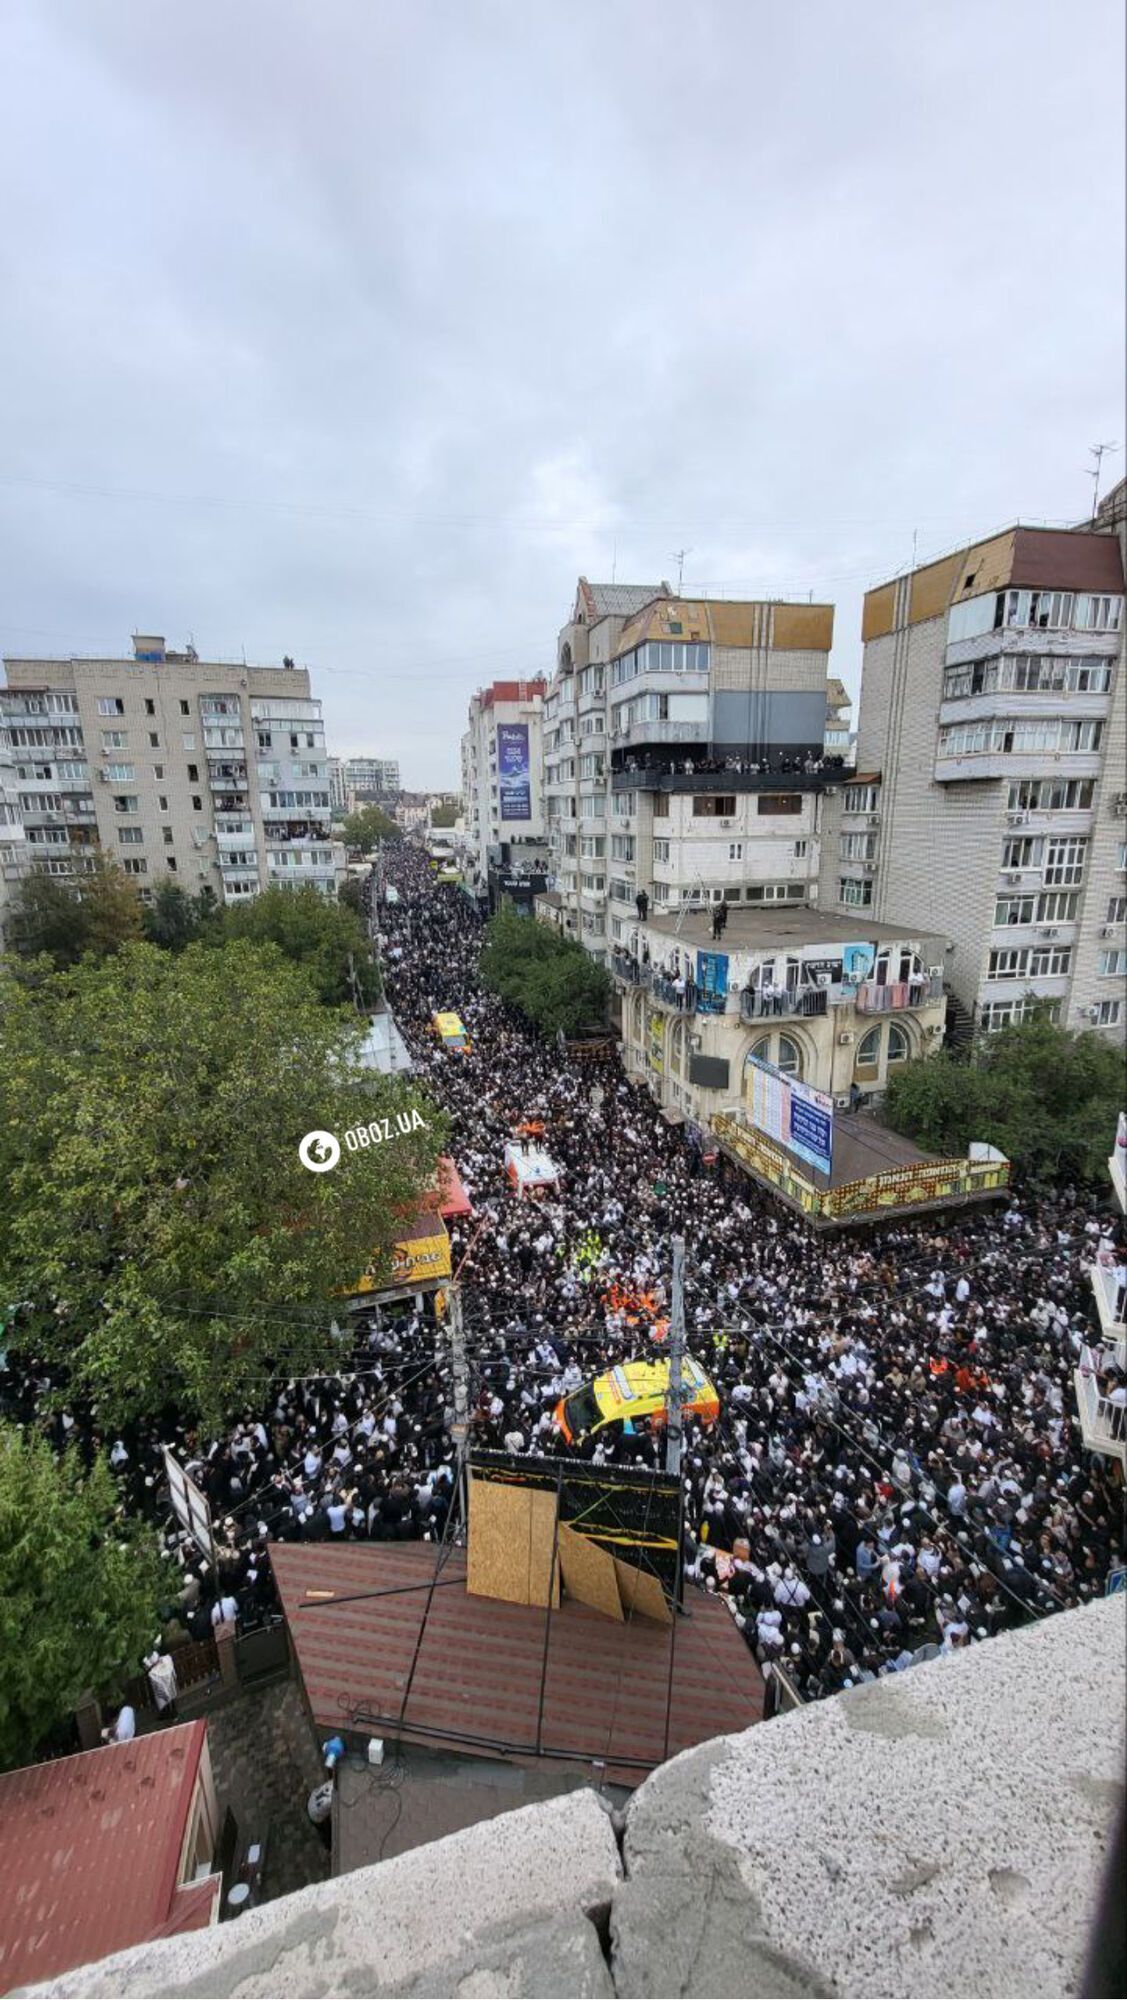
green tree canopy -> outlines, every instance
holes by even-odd
[[[459,815],[460,809],[458,803],[442,803],[432,807],[430,813],[430,827],[440,829],[453,828]]]
[[[46,952],[57,968],[76,964],[87,951],[103,958],[142,935],[142,906],[133,883],[114,862],[95,849],[90,873],[62,879],[37,868],[19,884],[5,924],[8,947],[21,958],[35,958]]]
[[[608,976],[583,948],[546,923],[521,917],[506,903],[488,925],[480,962],[481,979],[486,986],[519,1008],[548,1037],[562,1031],[567,1035],[604,1020],[610,990]]]
[[[169,1579],[151,1530],[124,1517],[112,1472],[100,1456],[88,1473],[73,1449],[60,1457],[43,1436],[0,1423],[0,1767],[7,1769],[30,1763],[39,1744],[88,1687],[110,1693],[121,1674],[134,1671],[156,1634]]]
[[[361,853],[369,853],[379,841],[397,841],[403,837],[398,823],[374,804],[367,804],[346,816],[343,827],[343,839],[349,848],[359,849]]]
[[[195,943],[176,956],[145,944],[28,985],[8,975],[0,986],[0,1297],[34,1302],[20,1345],[63,1363],[112,1412],[156,1412],[169,1401],[214,1420],[276,1366],[289,1374],[334,1365],[327,1328],[337,1292],[349,1290],[370,1263],[385,1270],[401,1217],[432,1182],[446,1124],[407,1077],[374,1077],[356,1065],[364,1024],[319,1004],[303,968],[286,963],[278,950],[238,940],[217,951]],[[313,1175],[299,1163],[298,1142],[317,1128],[337,1134],[343,1152],[335,1170]],[[344,1148],[343,1133],[377,1116],[392,1118],[392,1140],[355,1153]],[[398,1135],[393,1114],[416,1108],[427,1124]]]
[[[884,1109],[885,1121],[932,1151],[961,1156],[976,1139],[997,1145],[1019,1169],[1038,1179],[1102,1183],[1124,1092],[1123,1054],[1095,1032],[1076,1033],[1054,1025],[1041,1011],[978,1040],[968,1063],[943,1050],[900,1067],[890,1078]]]
[[[287,958],[307,968],[321,999],[328,1004],[345,1004],[352,996],[350,960],[362,1005],[372,1006],[382,990],[379,973],[368,938],[356,913],[307,884],[295,889],[273,886],[256,897],[228,908],[224,914],[223,937],[276,945]]]
[[[213,891],[207,888],[193,898],[167,875],[156,886],[152,903],[144,908],[142,920],[144,937],[150,942],[168,950],[178,951],[199,937],[210,937],[217,941],[221,933],[221,913]]]

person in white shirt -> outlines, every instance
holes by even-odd
[[[236,1599],[225,1592],[212,1607],[211,1616],[211,1621],[213,1628],[225,1622],[237,1622],[238,1608]]]
[[[123,1704],[120,1708],[113,1724],[102,1731],[103,1742],[112,1743],[124,1743],[132,1740],[136,1732],[136,1720],[134,1708],[128,1704]]]

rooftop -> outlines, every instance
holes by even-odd
[[[1017,526],[959,549],[912,570],[908,623],[922,622],[945,614],[951,604],[1008,587],[1061,589],[1083,592],[1122,594],[1124,590],[1123,568],[1116,536],[1106,533]],[[894,578],[865,592],[863,637],[878,637],[891,630],[892,602],[901,578]]]
[[[206,1721],[199,1720],[133,1740],[0,1775],[0,1879],[4,1883],[0,1924],[0,1990],[41,1981],[135,1945],[210,1924],[219,1876],[177,1888],[181,1851],[206,1738]]]
[[[583,616],[588,624],[606,615],[631,616],[655,599],[670,594],[670,585],[666,582],[642,585],[591,583],[582,575],[578,581],[576,604],[576,617]]]
[[[427,1543],[338,1548],[322,1545],[276,1545],[272,1563],[314,1725],[391,1736],[427,1747],[526,1763],[606,1764],[606,1778],[631,1786],[663,1760],[722,1731],[745,1728],[762,1716],[763,1686],[755,1661],[720,1601],[690,1589],[684,1594],[688,1614],[667,1626],[639,1616],[616,1622],[570,1598],[553,1611],[468,1594],[464,1552],[449,1552],[432,1595],[429,1591],[440,1552]],[[334,1590],[353,1601],[327,1603],[306,1594]],[[358,1703],[371,1719],[347,1723]]]
[[[831,604],[789,603],[777,600],[688,600],[666,595],[644,605],[623,629],[615,651],[624,654],[646,638],[709,642],[717,646],[744,649],[769,643],[773,648],[828,651],[832,642],[834,609]]]
[[[752,909],[728,905],[727,925],[719,941],[713,941],[711,917],[707,911],[676,916],[648,914],[647,927],[679,942],[727,952],[764,950],[815,945],[835,946],[861,942],[894,943],[936,935],[906,926],[876,922],[864,911],[847,914],[829,913],[799,905]]]

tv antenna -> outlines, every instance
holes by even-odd
[[[693,552],[691,548],[684,548],[673,553],[673,557],[678,563],[678,598],[681,594],[683,583],[683,573],[684,561],[687,555]]]
[[[1089,447],[1089,455],[1095,459],[1095,465],[1087,471],[1093,482],[1093,495],[1091,517],[1094,521],[1098,510],[1099,488],[1102,469],[1102,459],[1105,454],[1116,452],[1119,448],[1115,441],[1101,443],[1094,447]]]

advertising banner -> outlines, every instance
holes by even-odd
[[[697,1007],[699,1012],[716,1013],[725,1013],[728,988],[729,959],[727,954],[698,951],[696,957],[696,983],[698,990]]]
[[[753,1126],[812,1166],[828,1174],[832,1164],[833,1102],[830,1096],[785,1075],[774,1066],[751,1055],[748,1061],[750,1089],[747,1097]]]
[[[842,975],[844,983],[851,985],[859,984],[871,976],[875,963],[876,952],[873,944],[866,942],[847,944],[843,949],[842,957],[843,965]]]
[[[649,1016],[648,1061],[650,1069],[658,1075],[664,1072],[664,1052],[665,1016],[654,1009]]]
[[[531,816],[531,770],[528,726],[524,724],[499,724],[497,730],[498,780],[501,821],[529,820]]]

